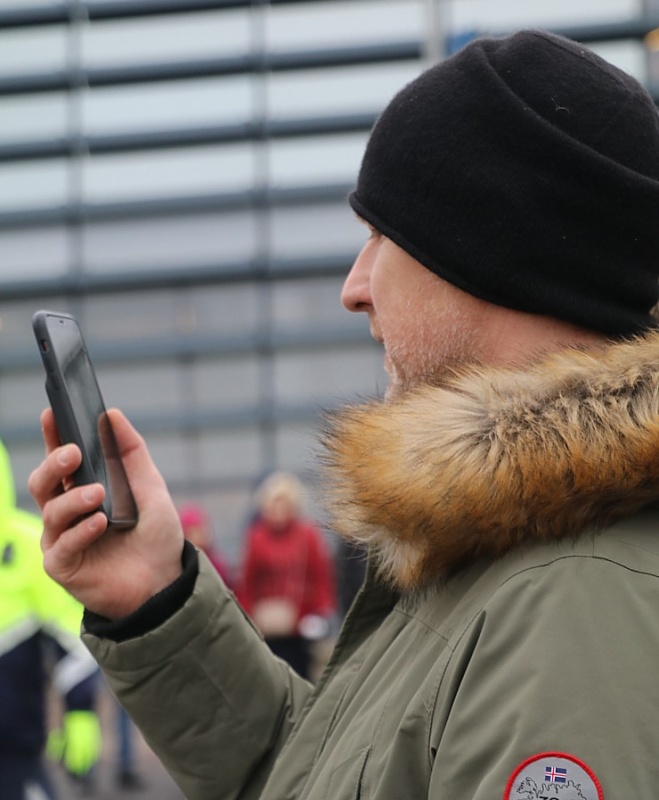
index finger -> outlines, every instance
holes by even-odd
[[[47,453],[42,463],[33,470],[28,479],[28,488],[38,506],[42,511],[49,500],[61,494],[63,490],[72,486],[72,476],[78,468],[82,457],[79,448],[74,445],[60,446]]]

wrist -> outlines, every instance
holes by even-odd
[[[83,618],[83,623],[86,630],[93,635],[119,642],[138,637],[156,628],[168,619],[185,604],[193,592],[199,568],[197,552],[189,542],[184,542],[180,566],[177,577],[148,599],[133,612],[117,619],[110,619],[86,609]]]

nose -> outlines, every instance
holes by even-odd
[[[341,296],[341,302],[348,311],[357,312],[367,312],[372,306],[372,301],[370,289],[370,281],[373,258],[373,243],[370,239],[364,246],[356,258],[344,283]]]

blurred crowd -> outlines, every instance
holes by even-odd
[[[102,758],[110,767],[117,792],[137,792],[149,786],[140,763],[144,745],[132,722],[110,693],[93,660],[78,638],[82,608],[44,573],[40,545],[41,519],[16,507],[13,477],[7,452],[0,441],[0,695],[3,712],[0,716],[0,800],[64,800],[70,789],[76,796],[95,795],[95,775]],[[205,508],[196,502],[182,503],[178,510],[185,537],[203,552],[232,591],[273,652],[312,682],[316,679],[330,653],[338,627],[363,580],[365,565],[363,552],[345,542],[335,542],[304,510],[304,486],[294,474],[278,471],[269,475],[257,489],[247,516],[239,563],[230,564],[218,547],[213,521]]]
[[[278,470],[266,477],[255,494],[253,510],[245,529],[240,562],[232,568],[214,544],[213,530],[207,512],[198,504],[186,504],[179,509],[185,537],[206,554],[239,601],[274,653],[286,661],[301,675],[312,680],[316,677],[336,631],[363,579],[365,563],[362,551],[345,543],[332,543],[325,532],[304,511],[304,487],[296,475]]]

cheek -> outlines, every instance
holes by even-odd
[[[383,328],[384,341],[390,358],[401,372],[414,368],[414,364],[432,350],[433,334],[436,338],[437,331],[431,332],[428,327],[421,318],[413,313],[401,311],[399,315],[391,320],[388,328]],[[397,320],[402,321],[396,325]]]
[[[464,316],[451,307],[431,308],[426,305],[422,310],[417,307],[416,314],[409,313],[405,319],[405,325],[390,326],[388,339],[385,331],[385,341],[391,361],[395,366],[397,375],[407,384],[442,376],[446,369],[457,364],[472,363],[477,355],[477,332]]]

